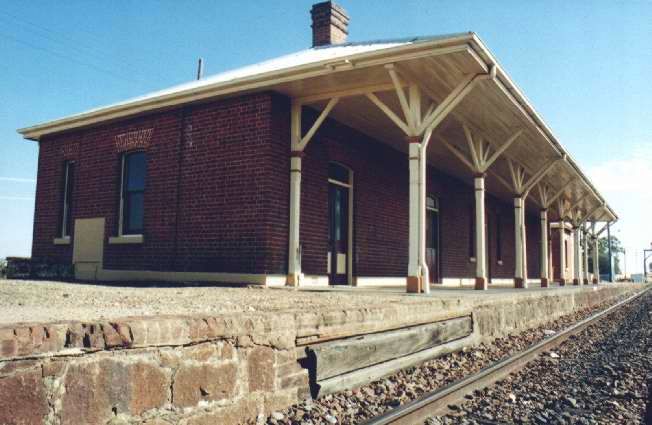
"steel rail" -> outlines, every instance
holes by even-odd
[[[417,399],[363,422],[366,425],[400,424],[411,425],[424,422],[428,417],[438,414],[444,414],[451,410],[447,406],[456,403],[475,390],[484,388],[523,368],[531,361],[537,358],[540,354],[558,346],[572,336],[577,334],[599,319],[605,316],[645,294],[652,287],[648,287],[634,295],[561,331],[539,342],[527,349],[484,368],[478,372],[448,385],[428,393]]]

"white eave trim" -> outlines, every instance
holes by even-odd
[[[418,52],[423,56],[427,56],[430,49],[437,47],[447,47],[470,48],[468,44],[473,38],[472,32],[461,35],[432,40],[422,41],[366,52],[348,55],[257,74],[180,91],[99,109],[16,130],[26,139],[38,141],[43,135],[64,131],[154,110],[225,95],[259,89],[276,84],[318,76],[334,72],[349,70],[350,66],[338,69],[337,65],[354,61],[356,68],[372,66],[405,59]]]

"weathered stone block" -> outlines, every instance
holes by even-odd
[[[41,378],[41,371],[31,371],[0,379],[0,424],[42,424],[48,412],[48,408],[46,394]]]
[[[61,421],[63,425],[79,423],[80,418],[84,418],[84,423],[93,424],[105,423],[116,413],[134,414],[138,415],[150,409],[163,406],[168,400],[169,377],[167,373],[156,365],[145,360],[139,361],[124,362],[112,359],[104,359],[100,361],[72,363],[69,367],[64,378],[65,393],[62,398]]]
[[[168,401],[170,383],[167,375],[158,367],[151,363],[139,362],[129,366],[130,394],[129,410],[131,414],[138,415],[151,409],[162,406]]]
[[[38,361],[34,360],[12,360],[14,361],[0,362],[0,377],[12,374],[18,371],[24,371],[30,369],[35,369],[39,365]],[[0,393],[0,397],[2,396]]]
[[[282,377],[279,383],[279,388],[283,389],[300,388],[307,388],[309,383],[308,372],[307,370],[303,370],[296,373]]]
[[[106,347],[107,348],[129,347],[131,344],[131,340],[129,336],[128,329],[124,329],[124,325],[121,333],[118,330],[118,325],[110,323],[101,323],[101,329]]]
[[[226,341],[225,341],[221,343],[221,357],[225,360],[230,360],[235,359],[236,350],[234,346],[230,342]]]
[[[61,376],[65,369],[67,362],[65,359],[51,359],[43,362],[42,365],[42,371],[43,377],[57,376]]]
[[[217,400],[226,399],[234,397],[237,379],[237,369],[234,363],[226,363],[228,364],[216,365],[209,364],[201,365],[196,365],[186,364],[181,366],[175,374],[172,390],[172,401],[175,406],[186,407],[194,406],[201,400]]]
[[[253,423],[258,414],[263,412],[262,406],[260,401],[254,397],[250,397],[239,401],[233,404],[220,409],[215,412],[199,414],[180,422],[181,425],[237,425],[247,423]]]
[[[101,326],[96,324],[92,324],[88,325],[83,325],[84,331],[84,347],[89,348],[100,349],[104,349],[106,346]]]
[[[65,348],[80,348],[84,346],[84,331],[80,323],[72,323],[66,331]]]
[[[193,360],[200,362],[205,362],[212,358],[220,358],[220,350],[219,346],[215,343],[209,343],[211,342],[188,347],[183,349],[183,356],[188,359]]]
[[[298,403],[299,401],[296,388],[292,389],[277,391],[273,392],[275,393],[266,394],[264,400],[264,406],[265,414],[268,415],[272,413],[270,412],[287,409],[287,407]]]
[[[247,366],[249,377],[249,391],[269,391],[274,389],[275,380],[274,363],[274,350],[268,347],[256,347],[249,352],[247,356]]]
[[[14,328],[14,332],[18,348],[17,349],[18,352],[17,355],[21,356],[30,355],[33,351],[34,345],[31,333],[30,328],[24,327]]]

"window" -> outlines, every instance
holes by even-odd
[[[335,162],[331,162],[329,165],[329,171],[328,169],[329,177],[329,181],[341,183],[345,185],[350,185],[350,173],[349,169]]]
[[[501,240],[502,230],[501,221],[501,217],[499,213],[497,213],[496,216],[496,259],[499,264],[502,264],[502,247]]]
[[[119,235],[125,235],[142,234],[143,230],[144,214],[144,195],[146,172],[146,157],[143,151],[124,154],[122,160],[122,181],[121,183],[120,218]]]
[[[469,205],[468,209],[469,211],[469,257],[474,260],[475,257],[475,209],[473,205]]]
[[[70,237],[70,233],[72,226],[72,216],[71,212],[74,181],[74,163],[71,161],[65,161],[64,164],[63,183],[62,192],[62,206],[60,220],[60,235],[62,238],[66,238]]]

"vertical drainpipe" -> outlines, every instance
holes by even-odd
[[[173,245],[172,270],[177,271],[178,244],[179,232],[180,192],[181,194],[182,174],[182,165],[185,157],[185,153],[187,130],[191,130],[192,128],[187,129],[187,119],[188,113],[186,108],[182,108],[180,115],[179,146],[177,162],[177,172],[175,210],[174,238]]]

